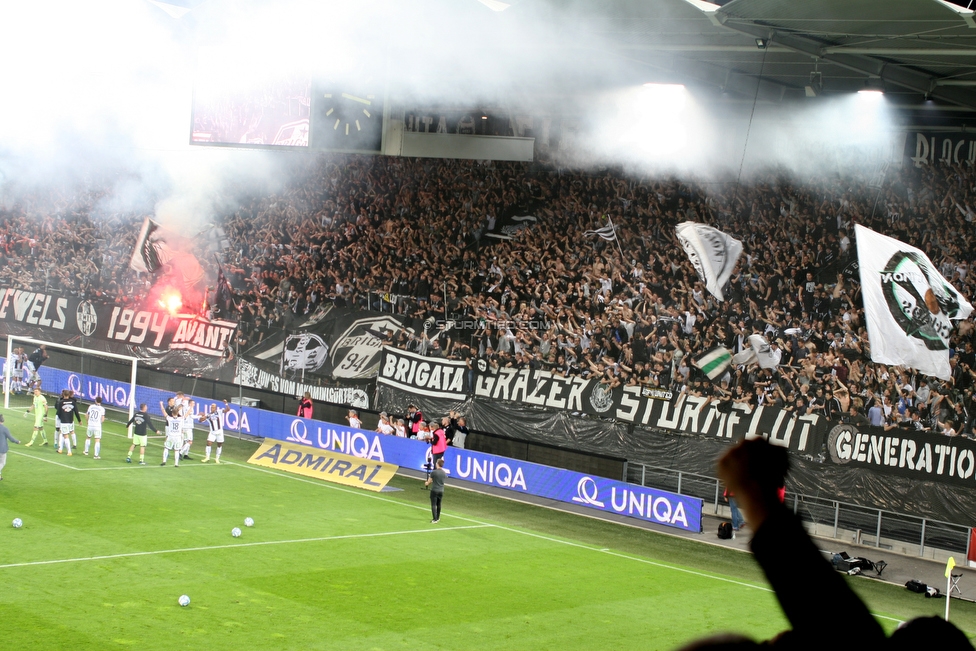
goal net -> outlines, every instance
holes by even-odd
[[[153,390],[139,390],[137,386],[138,358],[114,353],[104,352],[22,336],[8,335],[3,372],[4,409],[28,408],[31,404],[33,388],[40,388],[52,405],[63,389],[70,389],[80,402],[90,403],[100,396],[108,419],[124,423],[131,418],[140,401],[148,403],[158,393],[161,399],[164,392]]]

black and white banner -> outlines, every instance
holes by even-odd
[[[867,468],[883,473],[923,480],[951,483],[969,487],[976,485],[976,441],[960,437],[948,437],[933,433],[896,429],[887,431],[877,427],[858,427],[841,423],[829,431],[827,438],[828,458],[835,464]]]
[[[317,312],[303,322],[284,331],[280,331],[263,340],[261,344],[246,351],[245,356],[259,366],[273,365],[282,377],[312,384],[314,378],[344,381],[371,380],[376,377],[384,341],[389,336],[396,337],[403,331],[410,335],[419,334],[426,327],[434,327],[416,319],[388,313],[333,308],[329,307]]]
[[[827,428],[827,419],[816,415],[795,417],[789,412],[760,407],[751,411],[733,403],[720,403],[688,395],[674,395],[669,391],[630,386],[610,390],[604,383],[590,379],[558,377],[544,371],[501,369],[496,373],[470,371],[463,362],[426,357],[385,347],[377,381],[382,384],[427,397],[463,401],[467,396],[465,389],[469,378],[473,383],[475,397],[495,401],[508,401],[549,409],[584,413],[643,426],[737,440],[747,437],[763,436],[798,453],[812,455],[820,454]]]
[[[10,288],[0,288],[0,323],[27,327],[34,337],[61,342],[83,337],[136,347],[157,350],[183,350],[210,356],[220,356],[232,339],[238,323],[227,321],[209,320],[199,315],[175,314],[89,301],[78,298]],[[24,334],[21,328],[11,334]]]
[[[237,366],[237,374],[234,378],[234,383],[239,383],[243,386],[265,390],[288,395],[301,396],[306,392],[316,401],[349,406],[359,409],[369,409],[373,392],[371,383],[367,383],[348,386],[322,386],[304,383],[300,381],[283,377],[273,370],[264,368],[241,357]]]
[[[905,142],[905,156],[917,167],[939,163],[953,165],[967,162],[976,164],[976,134],[969,132],[952,132],[938,133],[910,132]]]

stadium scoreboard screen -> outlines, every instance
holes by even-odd
[[[311,97],[311,79],[301,79],[269,81],[262,83],[199,83],[194,87],[191,144],[255,147],[296,148],[307,148],[309,144]]]
[[[308,149],[373,153],[381,152],[384,117],[384,87],[367,75],[349,74],[338,80],[315,79],[309,74],[301,74],[294,70],[273,70],[261,61],[240,61],[230,53],[219,48],[203,48],[198,56],[193,92],[190,144],[235,147],[285,149]]]

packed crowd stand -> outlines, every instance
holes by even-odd
[[[332,155],[310,161],[277,193],[253,194],[243,186],[226,188],[218,204],[236,206],[212,217],[230,244],[220,255],[232,292],[208,289],[210,313],[240,320],[241,351],[277,329],[289,327],[324,304],[391,311],[424,321],[427,327],[391,336],[388,344],[428,355],[505,367],[540,369],[562,376],[599,377],[605,384],[662,387],[755,406],[761,404],[860,423],[973,436],[975,357],[973,320],[960,323],[951,345],[952,380],[941,381],[901,368],[872,363],[856,273],[844,273],[856,256],[852,225],[857,222],[921,248],[965,297],[976,297],[970,266],[976,247],[976,170],[967,166],[891,168],[880,190],[854,175],[833,175],[796,182],[776,175],[735,184],[640,176],[615,169],[576,171],[536,162],[532,164]],[[112,190],[88,187],[19,194],[0,208],[0,277],[4,284],[125,303],[143,299],[152,283],[127,267],[143,214],[110,211]],[[746,247],[721,303],[704,289],[673,233],[675,224],[688,220],[708,223],[741,239]],[[694,367],[693,359],[718,344],[738,353],[754,331],[765,335],[781,359],[775,371],[740,366],[713,385]],[[211,230],[197,238],[199,259],[216,279]],[[487,237],[507,216],[533,214],[505,239]],[[616,242],[583,233],[607,225],[608,215],[616,229]]]

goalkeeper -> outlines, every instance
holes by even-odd
[[[146,465],[145,460],[145,453],[148,438],[147,429],[151,429],[154,433],[158,434],[158,431],[153,424],[149,416],[147,404],[142,403],[138,412],[135,413],[125,426],[134,426],[133,442],[127,454],[126,463],[132,463],[131,457],[136,445],[140,445],[140,458],[139,465]]]
[[[33,390],[34,396],[32,404],[25,413],[25,418],[33,409],[34,413],[34,426],[31,441],[24,447],[29,447],[33,445],[39,433],[43,440],[43,445],[49,444],[44,428],[44,424],[47,420],[47,415],[49,407],[45,398],[41,393],[40,387]]]

